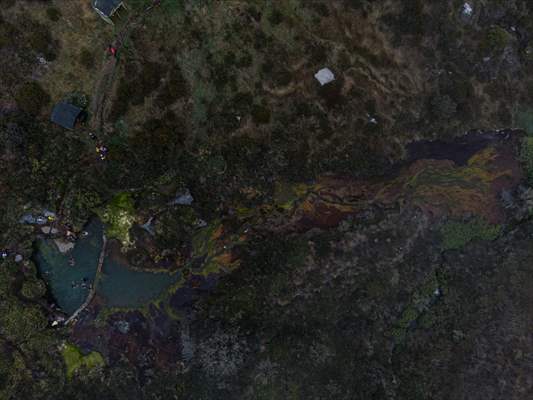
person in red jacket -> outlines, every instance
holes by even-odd
[[[116,57],[117,53],[117,48],[111,44],[108,46],[108,50],[110,54],[114,57]]]

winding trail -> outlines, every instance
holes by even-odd
[[[96,272],[94,281],[91,289],[84,303],[63,323],[66,325],[75,320],[79,315],[90,303],[94,297],[96,293],[97,285],[100,278],[105,257],[107,242],[107,238],[104,233],[102,236],[102,246],[99,258]]]
[[[89,108],[91,119],[89,125],[92,130],[96,130],[102,132],[105,123],[106,115],[106,106],[109,95],[117,74],[117,70],[119,58],[110,55],[106,52],[104,62],[98,74],[99,76],[94,90]],[[147,7],[138,13],[129,17],[121,31],[115,35],[115,37],[111,43],[115,48],[120,49],[133,28],[150,12],[157,6],[154,4]]]

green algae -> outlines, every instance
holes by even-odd
[[[68,343],[63,346],[62,353],[66,368],[67,378],[70,379],[74,376],[74,374],[82,368],[89,370],[99,367],[103,367],[105,363],[104,359],[100,353],[94,351],[86,355],[82,354],[79,348],[74,345]]]

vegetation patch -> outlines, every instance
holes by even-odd
[[[533,136],[533,110],[529,109],[523,109],[525,110],[521,110],[516,113],[516,122],[518,127],[525,130],[528,135]]]
[[[509,43],[511,39],[511,35],[507,31],[502,28],[498,26],[494,26],[489,28],[486,34],[485,40],[483,46],[487,51],[494,52],[501,52]]]
[[[36,115],[40,113],[41,109],[50,103],[50,96],[42,87],[38,82],[32,81],[33,82],[28,82],[22,85],[15,95],[15,98],[19,107],[25,112]]]
[[[440,296],[442,289],[440,288],[439,281],[437,274],[434,273],[412,294],[409,305],[405,308],[400,317],[396,322],[391,332],[397,343],[401,343],[405,338],[408,331],[414,323],[426,313],[430,306],[437,297]]]
[[[448,222],[441,228],[442,242],[442,246],[443,250],[461,249],[468,243],[475,240],[493,240],[497,238],[501,231],[501,226],[491,224],[481,219],[477,218],[467,222]]]
[[[62,14],[60,10],[54,7],[49,7],[48,9],[47,7],[46,14],[47,16],[51,21],[56,22],[61,18]]]
[[[97,352],[92,352],[84,356],[79,349],[79,348],[74,345],[70,344],[65,344],[62,350],[62,353],[66,367],[67,373],[67,378],[70,379],[74,376],[74,374],[82,368],[89,370],[97,367],[101,367],[105,365],[105,362],[101,354]]]
[[[533,137],[527,137],[523,139],[520,152],[520,158],[524,168],[527,179],[529,183],[533,182]]]

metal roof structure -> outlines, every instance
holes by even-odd
[[[59,102],[61,103],[56,104],[52,112],[51,121],[69,130],[73,130],[78,119],[82,111],[83,110],[71,104],[63,102]]]
[[[99,12],[102,16],[107,17],[111,17],[116,10],[122,5],[123,1],[121,0],[94,0],[93,3],[93,8]]]

